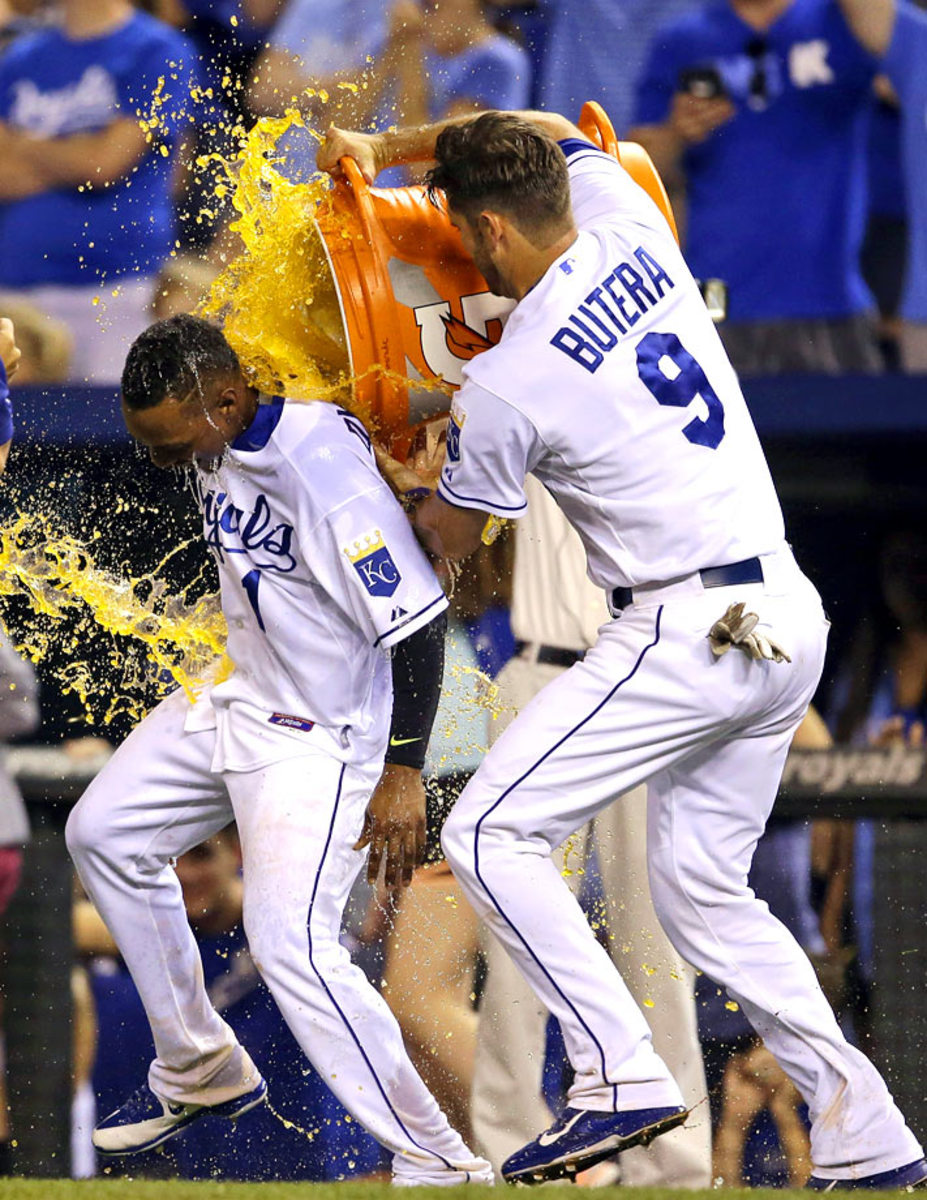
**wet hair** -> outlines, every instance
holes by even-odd
[[[181,398],[195,390],[201,394],[204,383],[218,376],[237,375],[240,371],[239,360],[220,329],[209,322],[190,314],[179,314],[153,324],[138,337],[130,348],[122,375],[121,388],[123,401],[127,409],[140,410],[155,407],[169,396]]]
[[[471,121],[447,126],[438,137],[435,154],[436,164],[427,174],[426,185],[433,200],[438,189],[443,190],[449,207],[472,221],[484,210],[496,211],[509,218],[527,236],[552,231],[570,220],[570,188],[565,156],[558,145],[533,123],[511,113],[487,112]]]

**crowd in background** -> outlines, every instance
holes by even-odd
[[[214,153],[229,157],[250,122],[297,106],[315,129],[409,124],[490,108],[546,107],[575,119],[584,100],[601,101],[618,131],[647,147],[671,192],[689,261],[698,278],[721,278],[730,290],[729,320],[720,332],[739,373],[927,371],[927,214],[918,187],[927,139],[904,106],[920,63],[893,46],[883,64],[833,0],[271,0],[0,0],[0,313],[14,317],[24,351],[22,382],[117,385],[127,345],[155,318],[195,307],[235,248],[228,205],[200,164]],[[242,933],[238,850],[232,830],[188,855],[177,864],[214,1001],[264,1068],[272,1094],[285,1097],[287,1129],[264,1109],[232,1133],[204,1125],[140,1169],[198,1177],[327,1179],[375,1172],[383,1166],[377,1145],[347,1117],[304,1061],[250,962]],[[865,894],[866,832],[839,822],[774,826],[758,854],[752,882],[819,964],[844,1021],[863,1039],[871,965]],[[403,1025],[429,1083],[466,1133],[478,989],[477,940],[444,873],[420,888],[407,933],[389,935],[377,895],[361,894],[349,938],[398,1008],[412,997],[415,931],[439,929],[452,930],[456,955],[443,964],[431,1033],[408,1002]],[[715,1168],[726,1182],[801,1182],[808,1144],[799,1098],[710,980],[699,983],[699,1016],[714,1109]],[[899,532],[883,546],[880,610],[860,636],[825,719],[841,742],[916,733],[925,711],[926,548],[919,533]],[[143,1073],[151,1053],[140,1003],[104,928],[78,897],[74,927],[85,984],[76,991],[78,1092],[100,1111],[115,1106]],[[481,667],[491,678],[517,650],[509,624],[504,541],[457,601],[444,718],[430,764],[440,808],[475,767],[489,734],[476,694],[456,695],[453,682]],[[563,1097],[562,1061],[551,1029],[544,1085],[552,1105]],[[604,903],[592,849],[586,898],[591,912]],[[93,1157],[78,1134],[74,1170],[93,1173]],[[0,826],[0,861],[26,834]],[[457,1031],[449,1053],[437,1054],[434,1027]],[[10,1131],[0,1091],[0,1174]],[[764,1136],[746,1138],[760,1111],[768,1113]],[[830,735],[821,721],[810,744],[826,745]]]

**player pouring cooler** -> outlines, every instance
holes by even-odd
[[[632,1145],[645,1144],[686,1118],[679,1088],[653,1049],[647,1024],[550,859],[552,850],[604,807],[643,781],[649,786],[648,854],[653,901],[662,924],[682,956],[728,989],[802,1093],[810,1110],[814,1188],[903,1187],[927,1182],[924,1154],[871,1063],[846,1042],[802,949],[745,884],[753,852],[771,809],[789,745],[816,687],[824,659],[827,625],[819,597],[787,546],[778,499],[737,380],[699,292],[661,213],[616,162],[556,114],[491,114],[368,136],[331,130],[318,164],[335,173],[342,155],[354,156],[367,179],[395,161],[435,160],[429,182],[493,290],[517,301],[499,344],[469,362],[453,408],[441,481],[415,512],[415,528],[431,552],[458,560],[476,549],[488,518],[518,518],[526,509],[524,478],[532,472],[551,493],[584,542],[590,578],[604,590],[612,616],[592,650],[526,707],[491,750],[444,825],[443,848],[468,897],[560,1023],[575,1076],[561,1118],[505,1163],[507,1180],[531,1183],[566,1175]]]

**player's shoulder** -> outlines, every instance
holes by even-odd
[[[274,448],[290,465],[294,471],[308,481],[324,481],[323,487],[329,491],[337,485],[337,490],[356,489],[363,484],[379,478],[370,436],[363,422],[357,415],[337,404],[325,401],[287,401],[283,402],[282,414],[273,435]]]

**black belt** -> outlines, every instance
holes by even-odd
[[[584,657],[585,652],[547,645],[538,645],[533,661],[543,664],[569,668]],[[536,644],[520,640],[515,643],[515,655],[521,655],[524,650]]]
[[[758,556],[734,563],[702,569],[699,574],[704,588],[711,588],[743,584],[762,583],[764,579],[762,565]],[[611,606],[615,613],[633,604],[633,589],[625,587],[615,587],[611,593]]]

